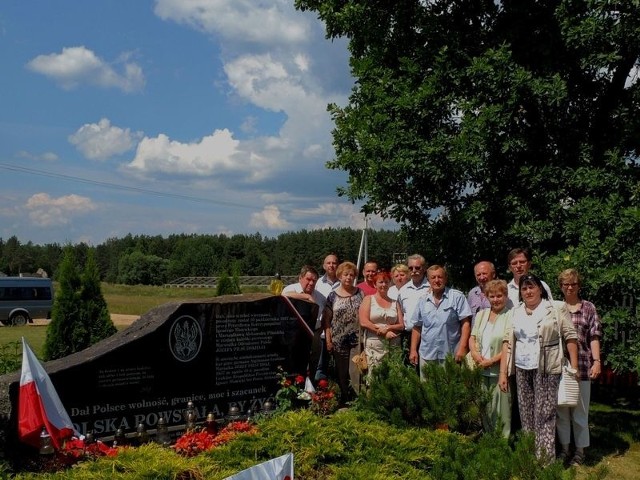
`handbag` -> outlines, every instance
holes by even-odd
[[[368,363],[365,351],[362,344],[362,340],[364,337],[364,330],[361,328],[358,332],[356,345],[358,349],[358,353],[352,357],[352,361],[356,366],[358,370],[361,375],[367,372],[368,368]]]
[[[368,368],[368,363],[365,351],[361,351],[361,352],[353,356],[352,359],[353,362],[356,366],[361,375],[367,372]]]
[[[556,309],[556,314],[560,346],[563,357],[562,362],[562,368],[558,390],[558,397],[557,406],[564,407],[576,407],[578,403],[580,395],[579,383],[576,377],[577,375],[577,371],[571,367],[565,355],[565,345],[560,326],[560,319],[558,317]]]
[[[558,400],[557,405],[561,407],[576,407],[578,403],[580,395],[579,383],[576,377],[577,371],[571,367],[565,359],[563,363],[559,386],[558,389]]]

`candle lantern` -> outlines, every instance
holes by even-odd
[[[269,400],[268,400],[264,402],[263,407],[263,413],[267,415],[273,413],[274,409],[274,404]]]
[[[89,445],[95,443],[95,439],[94,435],[92,431],[90,431],[85,435],[84,440],[85,445]]]
[[[205,423],[205,429],[208,433],[212,435],[216,435],[217,433],[217,426],[214,414],[211,412],[207,415]]]
[[[136,431],[136,442],[140,445],[144,444],[149,442],[149,436],[144,424],[141,422],[137,425]]]
[[[165,419],[161,416],[158,420],[156,430],[156,442],[164,447],[169,446],[171,442],[167,424]]]
[[[196,417],[196,410],[193,401],[189,400],[187,404],[187,408],[183,412],[183,417],[186,428],[187,431],[191,431],[195,429]]]
[[[229,407],[229,410],[227,416],[227,421],[230,422],[239,420],[241,417],[240,411],[239,407],[238,407],[234,405]]]
[[[43,426],[40,436],[40,448],[39,453],[42,455],[49,455],[54,453],[54,448],[52,444],[51,438],[47,430]]]
[[[120,429],[117,429],[115,434],[114,437],[113,447],[122,446],[126,445],[127,441],[126,436],[123,429],[119,428]]]

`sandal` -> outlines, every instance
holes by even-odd
[[[579,466],[583,464],[585,459],[584,454],[580,453],[575,453],[574,457],[573,458],[570,463],[571,466]]]

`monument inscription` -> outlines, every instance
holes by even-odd
[[[153,429],[161,417],[171,426],[184,423],[183,413],[188,401],[194,401],[198,420],[203,420],[210,411],[219,418],[225,415],[231,406],[237,406],[241,412],[261,410],[266,400],[272,400],[278,388],[276,372],[279,365],[292,374],[306,372],[311,341],[310,329],[315,323],[318,306],[302,301],[264,294],[219,297],[205,301],[168,304],[150,311],[128,328],[82,352],[44,364],[62,401],[77,429],[83,434],[92,431],[97,437],[113,435],[118,428],[131,433],[140,422]],[[13,418],[17,411],[18,378],[9,387]]]

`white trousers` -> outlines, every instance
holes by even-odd
[[[576,407],[557,407],[557,413],[556,426],[559,440],[562,446],[570,444],[571,438],[571,429],[573,426],[573,433],[576,448],[584,448],[590,446],[590,441],[588,421],[591,385],[591,381],[579,381],[580,393],[580,398]]]

